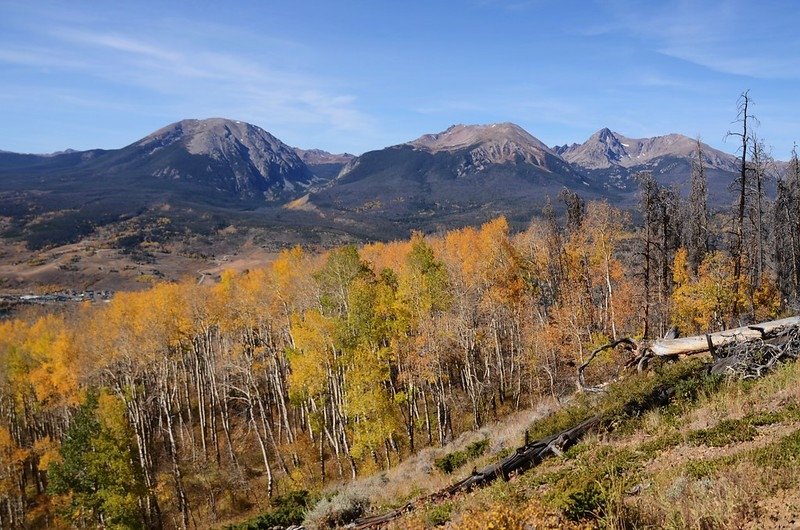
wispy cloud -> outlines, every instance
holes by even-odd
[[[49,32],[53,37],[68,42],[88,45],[111,50],[149,57],[160,60],[174,62],[181,59],[181,54],[165,50],[129,37],[106,33],[64,28],[57,28]]]
[[[800,57],[791,52],[800,42],[795,30],[787,21],[787,16],[756,16],[756,11],[769,10],[770,6],[748,6],[737,0],[730,0],[698,3],[681,0],[672,0],[653,4],[625,1],[613,1],[605,4],[611,19],[606,23],[588,29],[586,35],[605,35],[623,32],[636,36],[659,53],[697,65],[719,73],[762,79],[800,79]],[[778,36],[787,53],[774,48]]]
[[[280,54],[286,50],[297,51],[292,43],[269,41],[270,46],[261,48],[258,41],[252,41],[253,48],[264,50],[257,55],[247,55],[247,49],[213,46],[188,24],[164,37],[154,38],[137,36],[131,31],[107,31],[94,28],[52,24],[27,42],[18,43],[0,38],[0,69],[3,63],[21,68],[46,69],[95,78],[118,88],[106,93],[115,94],[120,105],[130,104],[130,97],[143,105],[149,99],[141,93],[150,92],[160,100],[162,108],[171,107],[170,115],[183,117],[228,116],[253,121],[276,132],[296,133],[300,126],[310,126],[329,131],[349,132],[353,135],[369,135],[373,125],[372,119],[358,108],[356,97],[337,80],[312,75],[303,71],[302,65],[285,66],[293,62],[280,60]],[[93,98],[89,88],[82,94],[73,88],[69,97],[78,105],[91,105]],[[111,104],[108,96],[96,106],[105,109]]]
[[[644,87],[665,88],[678,88],[682,89],[691,88],[692,84],[657,72],[647,72],[635,77],[633,80],[636,85]]]

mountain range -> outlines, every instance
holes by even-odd
[[[30,247],[54,245],[75,240],[102,227],[157,211],[164,216],[191,220],[204,219],[216,226],[246,219],[249,224],[317,227],[350,234],[359,239],[381,239],[404,236],[412,229],[431,231],[478,223],[501,214],[520,227],[539,211],[544,202],[566,187],[588,198],[603,198],[623,206],[635,200],[635,173],[648,169],[661,184],[686,187],[697,150],[697,141],[679,134],[635,139],[602,128],[583,143],[550,147],[515,124],[454,125],[443,131],[357,156],[290,147],[260,127],[237,121],[215,118],[175,122],[119,150],[64,151],[43,156],[0,151],[0,208],[3,212],[2,237],[26,239]],[[727,188],[739,166],[737,157],[702,144],[703,162],[709,177],[710,196],[719,202],[727,201]]]

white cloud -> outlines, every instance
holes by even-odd
[[[252,121],[280,135],[285,131],[298,133],[302,127],[347,134],[356,145],[371,134],[373,120],[359,109],[357,100],[339,81],[309,74],[287,54],[296,53],[298,49],[293,43],[266,38],[267,46],[248,35],[249,46],[241,46],[241,42],[229,40],[227,46],[202,38],[203,31],[196,30],[187,22],[184,28],[177,28],[170,32],[156,32],[154,37],[130,27],[124,31],[100,30],[83,26],[47,25],[48,29],[33,31],[31,37],[19,42],[7,41],[0,35],[0,63],[24,68],[55,71],[96,79],[105,84],[103,101],[98,101],[97,108],[107,108],[115,98],[118,105],[144,106],[154,102],[171,116],[192,117],[223,116]],[[84,94],[73,84],[69,97],[82,106],[90,103],[98,90],[84,80]],[[0,83],[0,88],[9,87],[12,80]],[[41,86],[41,80],[30,86]]]
[[[634,35],[661,54],[695,64],[716,72],[761,79],[795,79],[800,77],[800,59],[792,52],[800,42],[791,23],[791,8],[786,8],[784,16],[769,11],[770,5],[748,4],[734,0],[707,2],[690,2],[683,0],[673,0],[651,4],[623,1],[607,2],[605,6],[612,17],[606,24],[592,28],[588,34],[601,35],[623,32]],[[774,47],[779,40],[784,50]]]

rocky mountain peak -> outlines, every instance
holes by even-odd
[[[453,125],[441,133],[427,134],[407,144],[417,150],[433,153],[462,153],[465,158],[465,166],[477,170],[492,164],[528,164],[547,169],[553,157],[559,157],[550,148],[519,126],[512,123],[498,123],[482,125]]]
[[[585,169],[604,169],[616,167],[626,168],[647,165],[657,160],[669,157],[692,159],[696,158],[697,146],[696,140],[680,134],[670,134],[648,138],[630,138],[614,132],[604,127],[592,135],[585,143],[562,147],[557,150],[562,157],[569,162]],[[727,170],[735,170],[736,157],[702,144],[704,163],[712,167]]]
[[[268,151],[294,162],[299,160],[293,150],[268,132],[256,126],[244,122],[221,118],[187,119],[168,125],[137,142],[141,146],[152,146],[157,149],[180,141],[191,154],[207,155],[215,157],[230,153],[231,149],[238,151],[240,147],[262,151]]]
[[[143,156],[150,159],[161,157],[165,159],[155,176],[168,176],[172,178],[217,179],[222,187],[231,189],[240,195],[253,197],[261,195],[269,199],[297,192],[296,187],[307,188],[314,178],[312,173],[294,150],[260,127],[244,122],[220,118],[204,119],[187,119],[169,125],[158,130],[132,145]],[[198,174],[197,164],[186,164],[184,159],[186,155],[210,159],[203,174]],[[229,178],[234,182],[221,182]]]
[[[414,147],[431,152],[446,151],[454,151],[487,144],[512,144],[517,147],[524,149],[551,152],[546,145],[516,124],[506,122],[502,123],[479,125],[467,125],[459,124],[453,125],[442,132],[434,134],[426,134],[408,144]]]
[[[319,149],[303,149],[295,147],[294,150],[303,162],[310,165],[331,164],[345,164],[356,158],[356,156],[348,153],[332,153]]]

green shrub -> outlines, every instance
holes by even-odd
[[[683,440],[682,434],[675,432],[669,434],[663,435],[652,439],[639,445],[638,450],[644,455],[649,458],[651,458],[666,450],[679,445]]]
[[[684,468],[688,477],[696,480],[712,476],[724,468],[730,467],[742,458],[740,454],[722,456],[706,460],[702,460],[690,461],[686,463]]]
[[[796,421],[800,420],[800,407],[794,403],[790,403],[780,410],[774,411],[763,411],[751,413],[746,417],[753,426],[764,426],[787,421]]]
[[[449,522],[453,511],[453,502],[444,502],[443,504],[435,505],[428,509],[424,518],[427,527],[437,526],[441,526]]]
[[[571,402],[565,407],[552,413],[545,417],[537,420],[529,427],[529,441],[537,440],[568,429],[591,417],[593,412],[593,406],[586,394],[575,396]]]
[[[466,447],[465,452],[468,460],[473,460],[483,455],[488,447],[489,443],[489,439],[485,439],[480,441],[471,443]]]
[[[309,505],[310,499],[308,491],[302,490],[275,497],[270,501],[271,509],[267,512],[242,523],[229,526],[227,530],[269,530],[275,527],[287,527],[293,525],[298,525],[302,523]]]
[[[688,437],[689,442],[695,445],[704,445],[710,447],[719,447],[742,442],[749,441],[755,438],[758,433],[754,426],[745,418],[740,420],[725,419],[721,421],[716,425],[712,427],[691,432]]]
[[[474,460],[483,455],[488,447],[489,442],[487,438],[480,441],[469,444],[464,450],[451,452],[440,458],[434,460],[434,466],[445,474],[450,474],[470,461]]]
[[[774,443],[754,451],[752,456],[755,463],[760,466],[778,469],[792,467],[796,467],[800,461],[800,429]]]
[[[566,499],[560,507],[566,517],[574,521],[595,517],[599,517],[605,510],[605,505],[607,500],[598,483],[589,483],[580,486],[577,490],[568,494]]]
[[[608,512],[609,504],[615,502],[614,496],[622,481],[633,481],[637,471],[641,466],[640,456],[630,450],[622,450],[615,452],[610,447],[603,447],[594,453],[578,456],[575,468],[558,479],[545,497],[547,502],[562,512],[565,516],[574,521],[600,518]]]

